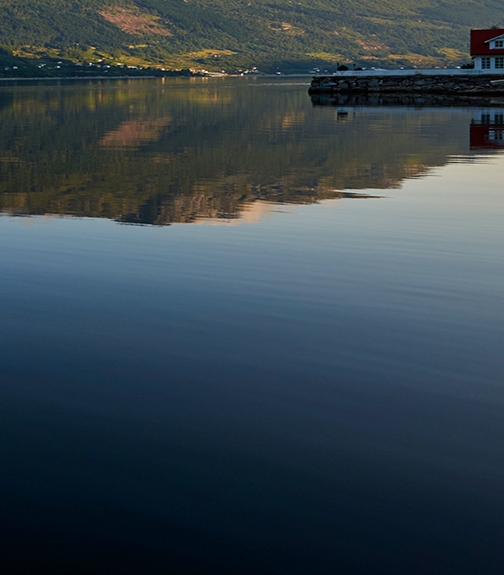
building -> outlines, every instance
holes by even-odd
[[[488,73],[504,73],[504,29],[476,29],[471,31],[471,45],[470,50],[474,63],[475,70],[489,71]]]

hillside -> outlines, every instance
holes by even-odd
[[[502,0],[315,0],[141,0],[134,2],[111,0],[0,0],[0,44],[19,56],[65,58],[75,61],[100,61],[142,66],[148,64],[171,68],[192,67],[226,71],[257,66],[261,71],[333,67],[338,63],[355,63],[368,66],[401,65],[428,66],[468,62],[468,37],[470,28],[504,24]]]

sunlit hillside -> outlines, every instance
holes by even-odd
[[[427,66],[465,63],[468,59],[469,28],[503,24],[504,18],[501,0],[337,0],[139,0],[132,2],[117,0],[0,0],[0,43],[21,56],[50,56],[78,61],[102,61],[175,68],[192,67],[214,70],[250,69],[255,66],[264,71],[285,70],[293,68],[306,69],[314,66],[329,67],[341,63],[356,63],[360,65],[408,65]]]

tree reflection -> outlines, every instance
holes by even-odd
[[[471,117],[469,111],[380,107],[354,107],[351,102],[340,108],[313,107],[304,86],[278,86],[228,79],[224,81],[161,81],[143,80],[49,86],[3,87],[0,93],[0,210],[12,214],[55,214],[110,218],[121,222],[165,225],[175,222],[193,222],[202,218],[237,219],[251,202],[308,203],[339,196],[337,191],[398,188],[404,179],[425,175],[430,167],[445,164],[449,156],[468,153],[468,127]]]

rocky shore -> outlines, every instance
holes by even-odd
[[[348,93],[391,93],[414,94],[439,94],[456,96],[461,95],[504,95],[504,83],[491,83],[497,80],[504,80],[504,75],[487,74],[471,75],[423,74],[416,71],[409,75],[368,75],[320,76],[314,76],[309,89],[309,94]]]

